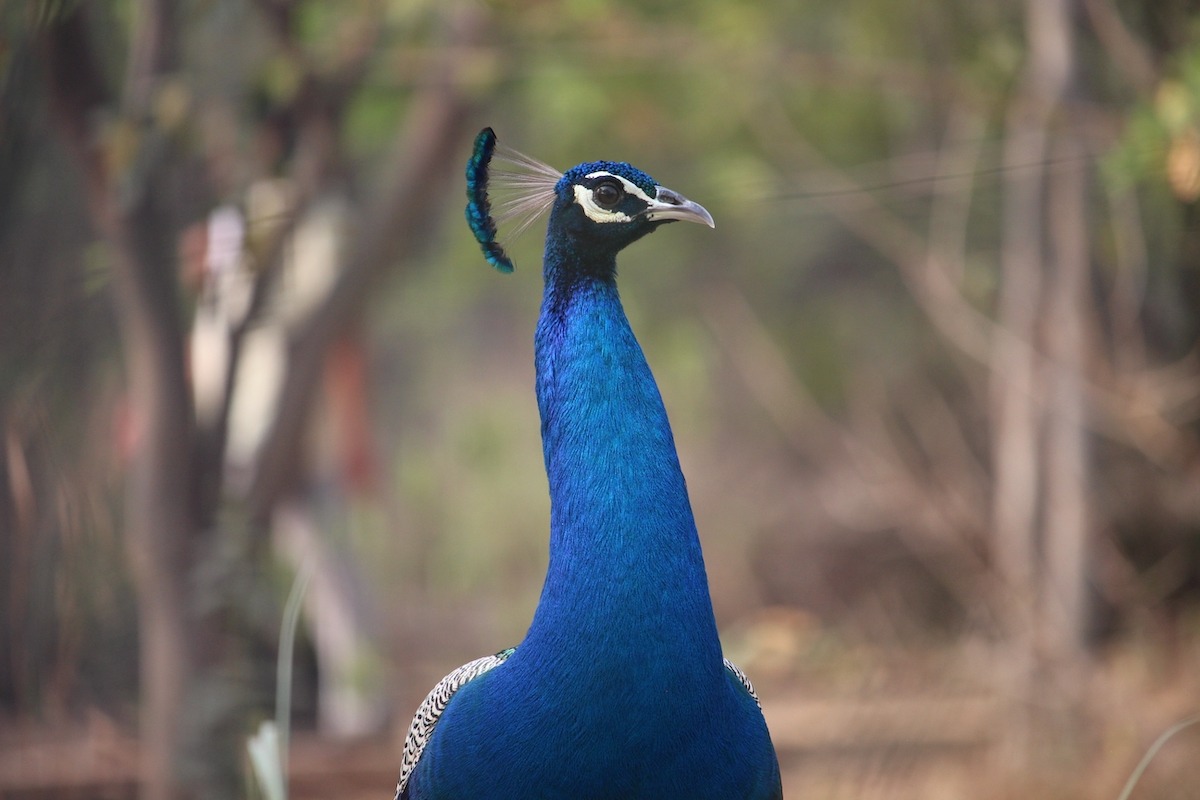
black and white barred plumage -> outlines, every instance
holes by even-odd
[[[400,776],[396,788],[394,800],[401,800],[405,788],[438,721],[454,694],[465,684],[505,662],[515,651],[514,647],[495,654],[479,658],[457,668],[442,679],[429,693],[416,711],[405,739]],[[749,678],[742,670],[726,658],[723,665],[740,682],[761,710],[761,704]]]
[[[441,715],[452,697],[463,685],[503,663],[516,651],[513,647],[495,654],[474,660],[456,669],[443,678],[429,693],[416,711],[406,736],[399,779],[396,787],[395,800],[399,800]]]
[[[727,658],[724,658],[724,667],[735,677],[746,690],[761,711],[761,704],[751,682],[746,674],[738,667]]]

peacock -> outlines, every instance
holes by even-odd
[[[757,800],[783,797],[778,762],[757,696],[745,674],[722,656],[694,517],[661,395],[621,305],[616,285],[617,252],[670,221],[689,221],[715,227],[710,213],[627,163],[602,161],[579,164],[564,173],[502,146],[488,127],[477,136],[467,168],[468,222],[488,261],[505,273],[514,265],[497,238],[497,220],[516,215],[526,223],[550,210],[544,253],[544,294],[535,335],[536,392],[551,503],[549,563],[542,593],[527,634],[518,646],[465,664],[440,681],[417,710],[406,738],[396,798],[414,800],[493,798],[620,798]],[[488,188],[502,183],[518,193],[493,213]]]

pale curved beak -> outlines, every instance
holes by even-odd
[[[656,186],[656,197],[643,213],[652,221],[686,221],[704,224],[711,228],[715,228],[715,223],[710,213],[702,206],[663,186]]]

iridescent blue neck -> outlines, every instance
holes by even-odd
[[[720,671],[721,655],[698,537],[671,431],[659,391],[621,305],[615,283],[615,261],[612,256],[578,255],[579,248],[556,247],[551,236],[546,249],[544,300],[535,339],[538,399],[551,501],[550,563],[540,603],[524,647],[568,647],[573,640],[594,653],[597,646],[643,658],[648,648],[664,663],[683,655],[702,672]]]

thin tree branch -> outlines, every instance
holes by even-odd
[[[410,111],[408,127],[397,139],[390,176],[362,224],[362,235],[340,271],[334,288],[291,340],[289,351],[289,369],[280,396],[275,423],[262,447],[249,498],[251,511],[257,519],[265,519],[286,488],[301,450],[302,434],[327,347],[361,309],[372,285],[389,264],[414,256],[428,241],[433,222],[452,183],[447,168],[461,152],[473,104],[464,88],[461,64],[451,62],[439,64]],[[455,41],[472,39],[481,20],[473,14],[456,19]]]
[[[1158,79],[1158,72],[1149,49],[1133,35],[1122,19],[1119,12],[1109,0],[1083,0],[1083,6],[1099,40],[1108,51],[1114,63],[1122,67],[1126,76],[1137,90],[1145,95],[1152,92]]]
[[[97,76],[104,74],[94,56],[84,6],[45,29],[42,42],[49,79],[49,94],[58,129],[81,168],[91,218],[112,249],[119,326],[126,357],[130,402],[140,430],[127,481],[127,549],[139,596],[142,792],[152,800],[168,800],[180,791],[174,768],[180,742],[181,704],[193,663],[191,628],[184,576],[194,535],[194,424],[190,392],[187,386],[172,225],[153,190],[164,181],[170,150],[162,135],[146,126],[146,104],[169,61],[172,37],[169,2],[147,0],[133,7],[147,27],[138,30],[150,40],[137,43],[129,71],[128,112],[121,120],[137,139],[137,151],[120,175],[113,173],[94,123],[102,113],[113,111],[113,96]]]
[[[998,324],[964,298],[953,277],[963,270],[952,261],[959,256],[947,243],[929,242],[885,206],[873,193],[826,159],[779,115],[762,114],[755,120],[762,145],[780,151],[783,143],[798,149],[810,163],[817,163],[826,191],[816,197],[843,226],[896,265],[916,302],[948,345],[997,375],[1001,383],[1019,379],[1020,366],[1015,358],[1028,359],[1038,373],[1055,368],[1034,342],[1031,326],[1021,335],[1009,325]],[[1138,449],[1158,464],[1183,452],[1170,445],[1193,438],[1185,429],[1169,420],[1170,408],[1153,402],[1156,395],[1133,386],[1114,385],[1090,372],[1084,376],[1084,391],[1094,413],[1088,422],[1100,434]],[[1041,157],[1031,159],[1028,153],[1042,150],[1035,142],[1025,141],[1008,145],[1009,180],[1076,167],[1070,159],[1058,162]],[[1027,221],[1013,227],[1014,247],[1025,252],[1023,256],[1012,255],[1014,262],[1027,263],[1035,256],[1030,249],[1031,237],[1041,224]],[[1013,212],[1028,217],[1025,211],[1036,199],[1012,199]],[[1012,357],[994,358],[993,348],[1004,346]],[[1025,296],[1021,308],[1035,308],[1038,298]],[[1131,416],[1131,396],[1140,400]],[[1027,113],[1029,108],[1021,104],[1013,113]],[[782,161],[794,154],[779,152]]]
[[[874,408],[857,416],[861,424],[851,429],[828,416],[808,393],[740,291],[728,285],[707,295],[702,307],[702,317],[752,393],[793,448],[806,455],[840,453],[851,476],[831,482],[843,487],[850,480],[860,489],[855,494],[877,509],[874,518],[895,528],[911,551],[965,608],[994,620],[998,619],[1004,598],[981,557],[964,539],[964,529],[959,520],[945,510],[944,499],[911,470],[914,459],[899,454],[894,439],[883,431]],[[948,552],[959,570],[946,570],[944,557]],[[972,527],[979,528],[985,522],[981,516]],[[875,435],[863,435],[873,429]]]
[[[178,3],[171,0],[140,0],[131,7],[134,18],[134,27],[131,35],[129,56],[122,98],[125,113],[135,119],[140,119],[150,112],[159,80],[177,67],[179,50],[176,18]]]

